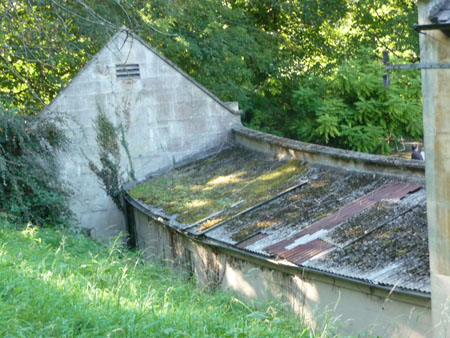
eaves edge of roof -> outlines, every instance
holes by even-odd
[[[154,210],[126,193],[126,201],[132,206],[155,221],[189,239],[202,244],[219,248],[250,258],[255,259],[264,263],[282,268],[292,269],[296,271],[309,272],[324,276],[330,278],[335,278],[344,281],[364,286],[381,290],[390,293],[388,294],[396,293],[419,298],[426,300],[431,300],[431,293],[422,290],[406,288],[399,286],[391,286],[378,284],[366,279],[348,276],[323,269],[294,264],[284,259],[262,255],[257,252],[236,247],[227,243],[201,235],[196,235],[188,230],[174,226],[165,220],[160,219],[161,215],[154,213]]]

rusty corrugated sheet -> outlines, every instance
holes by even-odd
[[[267,237],[267,235],[262,233],[258,233],[258,234],[252,236],[242,241],[235,246],[238,248],[245,248],[258,241],[263,238]]]
[[[278,254],[282,257],[291,262],[299,265],[304,262],[312,258],[317,255],[335,247],[333,245],[320,239],[316,239],[304,244],[296,247],[290,250],[284,251]]]
[[[286,251],[286,247],[305,235],[311,235],[321,230],[328,230],[334,227],[353,216],[374,205],[378,202],[384,199],[401,199],[408,193],[416,191],[422,187],[417,184],[398,182],[391,182],[347,204],[334,213],[319,220],[311,225],[306,229],[295,234],[289,238],[264,248],[265,251],[270,253],[277,254]]]

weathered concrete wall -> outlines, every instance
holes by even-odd
[[[94,228],[93,236],[112,235],[120,230],[124,230],[124,218],[101,187],[98,179],[87,166],[90,159],[100,167],[94,121],[101,109],[116,126],[123,126],[137,180],[141,179],[153,171],[170,166],[184,159],[222,145],[227,141],[231,127],[240,124],[241,117],[168,61],[149,47],[139,39],[124,32],[115,35],[112,39],[80,72],[43,112],[63,112],[67,118],[66,131],[72,142],[67,152],[61,155],[61,175],[74,191],[72,207],[81,225],[88,228]],[[116,68],[117,64],[139,64],[141,78],[124,80],[116,78]],[[123,147],[121,153],[121,172],[126,181],[131,167]]]
[[[366,172],[389,175],[405,179],[414,179],[420,181],[424,181],[425,177],[425,170],[423,161],[412,161],[408,159],[387,156],[375,155],[339,149],[302,142],[264,133],[241,126],[233,127],[233,141],[238,144],[252,150],[265,153],[276,157],[280,159],[289,158],[294,158],[311,163],[321,164],[338,168]]]
[[[450,69],[427,69],[422,71],[423,116],[425,141],[426,159],[427,208],[428,222],[431,278],[433,323],[436,329],[435,337],[450,337],[450,318],[449,314],[450,298],[450,146],[450,97],[449,93]],[[450,63],[450,39],[438,30],[429,30],[420,35],[420,49],[421,63]],[[436,2],[421,0],[419,4],[419,24],[429,24],[428,14],[429,6]]]
[[[304,317],[311,326],[320,327],[324,321],[334,320],[339,333],[355,335],[366,332],[383,337],[428,337],[431,329],[431,313],[428,299],[392,292],[309,271],[304,271],[296,267],[283,265],[276,261],[243,254],[222,246],[195,241],[167,227],[160,222],[134,208],[135,227],[138,247],[148,259],[182,267],[189,273],[194,275],[200,285],[232,291],[252,299],[280,300],[297,314]]]

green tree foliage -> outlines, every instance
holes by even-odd
[[[349,11],[353,29],[349,31],[348,46],[362,46],[371,48],[379,54],[381,54],[382,50],[387,49],[396,56],[404,58],[409,62],[415,62],[419,60],[419,46],[418,35],[413,28],[413,24],[417,22],[417,0],[359,0],[357,1],[349,1]]]
[[[4,105],[17,107],[29,113],[36,113],[57,94],[60,89],[83,64],[87,62],[87,56],[95,52],[96,46],[91,43],[90,39],[80,39],[81,28],[76,21],[77,17],[70,18],[66,16],[59,17],[58,6],[56,2],[48,1],[1,1],[0,6],[0,71],[2,75],[0,82],[0,99]]]
[[[329,16],[334,20],[323,21],[321,25],[308,26],[323,38],[314,38],[313,42],[320,41],[316,49],[310,48],[302,61],[303,68],[294,80],[296,88],[284,86],[284,94],[276,94],[277,99],[283,97],[283,101],[270,99],[271,107],[267,109],[255,109],[248,114],[252,117],[246,121],[250,127],[268,132],[301,140],[361,151],[388,154],[396,138],[401,137],[422,138],[421,94],[420,90],[419,73],[414,71],[396,71],[391,74],[392,85],[387,93],[382,86],[382,66],[380,58],[382,50],[387,49],[396,57],[397,63],[418,61],[418,36],[412,27],[417,21],[417,13],[416,2],[412,0],[386,1],[382,0],[349,0],[344,3],[345,11],[337,11],[341,15],[333,16],[327,12],[317,13],[316,17]],[[356,108],[362,111],[369,106],[373,111],[371,116],[366,112],[363,119]],[[324,1],[315,2],[320,9],[328,8]],[[284,98],[287,93],[291,99]],[[377,113],[380,118],[373,118]]]
[[[370,62],[360,58],[340,65],[335,73],[330,75],[326,79],[315,77],[310,78],[293,94],[293,103],[296,113],[292,118],[291,132],[296,133],[298,138],[305,141],[319,143],[342,148],[365,152],[389,154],[393,145],[402,137],[407,138],[421,138],[422,132],[420,92],[420,74],[414,72],[397,74],[392,80],[389,90],[385,88],[380,80],[384,70],[382,64],[376,61]]]
[[[418,18],[415,0],[338,0],[334,1],[316,0],[199,0],[193,1],[171,0],[141,0],[109,1],[79,0],[75,2],[56,0],[35,0],[30,1],[4,1],[0,3],[0,70],[3,75],[0,81],[0,101],[3,106],[18,107],[29,114],[40,111],[109,38],[123,25],[138,34],[223,100],[238,100],[245,113],[243,120],[250,127],[289,137],[301,137],[302,133],[292,128],[293,124],[299,127],[301,113],[293,96],[299,87],[318,88],[309,84],[311,75],[328,89],[338,68],[359,59],[371,65],[383,49],[389,49],[392,54],[412,62],[418,60],[418,36],[411,28]],[[331,111],[320,116],[321,127],[315,134],[321,135],[316,142],[327,143],[342,136],[340,124]],[[396,72],[391,78],[413,82],[417,75]],[[421,115],[414,113],[407,117],[414,125]],[[379,145],[359,148],[380,151]],[[399,92],[399,100],[413,95]],[[339,103],[328,104],[330,109],[338,109]],[[362,54],[358,51],[365,46],[370,52]],[[375,129],[393,129],[380,125],[374,125]],[[343,141],[338,144],[344,147],[351,146]]]
[[[63,225],[70,214],[67,205],[68,193],[57,179],[57,163],[55,159],[55,151],[62,148],[65,142],[65,138],[56,125],[60,122],[44,118],[22,115],[0,108],[0,210],[16,221],[25,222],[29,221],[38,225]]]

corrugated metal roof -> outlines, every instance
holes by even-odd
[[[429,278],[423,278],[419,279],[406,275],[402,262],[390,264],[381,268],[368,271],[362,271],[357,267],[343,263],[342,266],[328,267],[322,264],[312,264],[309,262],[303,262],[302,266],[303,266],[338,275],[348,278],[352,278],[371,283],[370,284],[393,287],[400,287],[408,290],[429,293],[431,292],[431,288]]]
[[[189,185],[189,194],[212,189],[218,190],[222,202],[212,208],[199,205],[198,209],[211,214],[205,219],[224,217],[225,221],[216,223],[205,231],[185,225],[189,234],[202,235],[205,241],[221,242],[245,252],[267,257],[275,254],[299,266],[369,282],[375,285],[391,286],[398,285],[403,288],[423,292],[429,292],[429,269],[427,272],[427,243],[415,242],[415,238],[423,237],[426,232],[426,208],[423,203],[424,192],[404,196],[421,188],[418,184],[396,181],[392,178],[364,173],[340,170],[320,166],[306,165],[296,172],[290,181],[280,185],[274,172],[281,164],[264,161],[264,168],[257,166],[242,170],[242,164],[252,158],[256,164],[261,158],[251,153],[245,153],[247,157],[242,159],[243,151],[229,150],[220,155],[176,170],[165,178],[171,178],[185,180]],[[253,193],[242,194],[257,177],[261,180],[261,189],[266,188],[266,177],[273,181],[274,189],[263,191],[255,202]],[[180,214],[166,215],[167,209],[155,209],[154,215],[163,217],[172,226],[183,228],[183,224],[177,222]],[[383,240],[400,241],[401,256],[396,253],[397,247],[391,247]],[[181,214],[193,208],[188,204]],[[414,227],[410,226],[417,218],[421,219]],[[233,176],[235,180],[218,180]],[[211,195],[209,202],[219,197]],[[169,203],[177,202],[175,196]],[[190,194],[190,201],[196,196]]]
[[[304,244],[296,247],[290,250],[288,250],[278,253],[279,256],[282,257],[291,262],[299,265],[304,262],[324,252],[334,248],[334,245],[331,244],[320,239],[316,239]]]
[[[328,230],[366,209],[374,205],[378,202],[385,199],[391,200],[394,199],[401,199],[407,194],[421,188],[421,186],[417,184],[398,182],[392,182],[387,184],[386,184],[370,193],[347,204],[334,213],[323,218],[313,224],[306,229],[301,231],[289,238],[269,246],[264,249],[266,251],[270,253],[278,254],[285,251],[287,247],[295,243],[299,239],[305,236],[312,235],[321,230]]]
[[[242,241],[237,244],[236,245],[237,248],[246,248],[246,247],[251,245],[264,238],[268,236],[267,235],[262,233],[257,233],[259,234],[254,235],[249,238]]]
[[[335,210],[388,182],[386,178],[364,173],[355,173],[332,170],[324,168],[310,167],[303,177],[308,183],[289,193],[227,221],[213,228],[205,233],[206,237],[225,242],[231,245],[236,245],[251,236],[261,232],[269,236],[251,245],[250,249],[265,255],[264,248],[289,237],[313,223],[331,210]]]
[[[430,293],[429,260],[427,240],[426,204],[422,202],[426,191],[421,191],[407,197],[396,205],[401,212],[396,213],[395,207],[388,209],[398,217],[389,216],[389,220],[381,227],[354,241],[344,248],[338,248],[323,255],[315,257],[302,263],[303,266],[343,276],[367,281],[375,285],[395,286],[414,291]],[[405,205],[412,206],[406,214],[402,210]],[[353,230],[347,227],[344,231]]]

